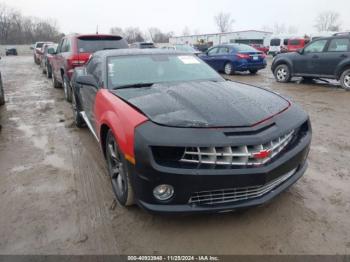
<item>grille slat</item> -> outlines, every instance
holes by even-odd
[[[229,146],[225,147],[187,147],[180,161],[184,163],[189,163],[201,165],[228,166],[258,166],[266,163],[276,156],[279,153],[289,144],[292,139],[295,132],[291,130],[291,132],[285,135],[268,142],[264,144],[258,145]],[[264,151],[267,153],[266,157],[257,157],[256,155]]]
[[[189,204],[196,205],[215,205],[235,202],[252,199],[256,198],[261,197],[280,185],[290,178],[294,175],[297,169],[294,169],[281,177],[264,185],[237,188],[208,191],[197,192],[193,193],[189,200]]]

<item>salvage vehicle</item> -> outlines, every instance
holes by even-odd
[[[262,44],[251,44],[251,46],[257,50],[262,52],[266,54],[268,54],[269,50],[269,47],[267,47]]]
[[[6,57],[7,56],[11,56],[9,55],[17,56],[18,54],[17,49],[14,47],[7,47],[5,50]]]
[[[273,37],[270,42],[270,45],[268,54],[275,56],[278,54],[287,52],[287,47],[289,39],[290,38],[284,37]]]
[[[210,49],[205,53],[198,56],[213,68],[219,72],[223,72],[228,75],[232,75],[236,71],[248,71],[252,74],[256,74],[260,70],[266,68],[267,64],[265,54],[246,44],[228,44],[222,45],[215,46]]]
[[[75,123],[79,127],[87,126],[99,143],[106,160],[115,196],[121,205],[129,206],[135,203],[147,211],[158,213],[228,212],[238,209],[264,204],[284,191],[302,177],[307,167],[307,159],[312,135],[309,117],[299,106],[278,94],[266,89],[231,81],[227,81],[194,54],[158,49],[138,50],[130,49],[95,52],[85,66],[76,69],[73,78],[73,97],[72,106]]]
[[[71,93],[71,77],[74,71],[74,68],[85,64],[88,60],[91,54],[100,50],[115,49],[128,48],[128,44],[122,37],[114,35],[102,35],[98,34],[92,35],[82,35],[75,34],[66,36],[61,40],[57,49],[57,52],[51,60],[52,76],[52,82],[54,87],[57,88],[63,86],[65,98],[70,103],[72,98]]]
[[[337,35],[332,37],[320,38],[312,42],[302,49],[297,52],[277,55],[273,62],[271,68],[277,81],[284,83],[289,82],[294,77],[302,77],[307,80],[318,79],[318,78],[333,79],[339,80],[342,87],[347,90],[350,90],[350,34],[346,35]]]
[[[55,53],[56,55],[58,44],[45,44],[43,47],[43,54],[41,60],[40,66],[42,69],[42,73],[45,74],[46,74],[47,78],[51,78],[52,76],[52,70],[50,62],[50,61]]]
[[[34,63],[38,65],[40,64],[39,60],[39,56],[43,53],[42,52],[41,50],[45,42],[36,42],[33,47],[30,48],[33,49],[34,61]]]
[[[300,50],[306,46],[310,41],[309,39],[299,38],[293,38],[288,40],[287,51],[290,52],[296,52]]]

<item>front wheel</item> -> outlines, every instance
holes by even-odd
[[[290,70],[288,66],[284,64],[278,66],[277,67],[274,72],[274,75],[277,81],[277,82],[286,83],[290,81],[291,79],[291,74]]]
[[[72,97],[72,106],[74,121],[77,127],[80,128],[85,127],[85,122],[82,116],[81,115],[81,107],[79,101],[78,101],[76,96],[73,92]]]
[[[234,69],[232,63],[228,62],[227,64],[226,62],[224,69],[224,73],[227,75],[232,75],[234,73]]]
[[[340,83],[342,87],[343,88],[347,91],[350,91],[350,69],[345,70],[342,74],[340,79]]]
[[[126,207],[134,205],[134,196],[133,189],[130,182],[129,173],[125,158],[120,151],[119,147],[113,134],[111,130],[109,130],[107,135],[106,144],[106,155],[108,167],[108,171],[111,179],[112,185],[113,190],[118,201],[121,205]]]
[[[52,76],[51,68],[49,64],[47,64],[46,69],[46,75],[49,80]]]

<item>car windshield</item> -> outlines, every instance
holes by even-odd
[[[78,38],[78,49],[80,53],[93,53],[97,51],[103,50],[128,48],[128,46],[125,40],[120,37],[108,37],[94,36],[92,37],[84,37]]]
[[[234,45],[234,49],[238,51],[236,52],[254,52],[258,51],[254,48],[248,45],[242,44],[237,44],[239,45]]]
[[[178,51],[189,52],[196,52],[196,51],[195,49],[188,45],[177,45],[175,46]]]
[[[198,58],[192,55],[159,54],[154,55],[139,55],[112,57],[108,58],[108,85],[110,89],[136,84],[148,83],[180,82],[206,80],[225,81],[219,74]]]
[[[279,39],[272,39],[270,43],[270,46],[280,46],[281,42],[281,40]]]

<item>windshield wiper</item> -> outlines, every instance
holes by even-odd
[[[113,88],[114,90],[123,89],[131,88],[135,88],[150,87],[154,85],[154,83],[134,83],[136,84],[132,84],[117,86]]]

